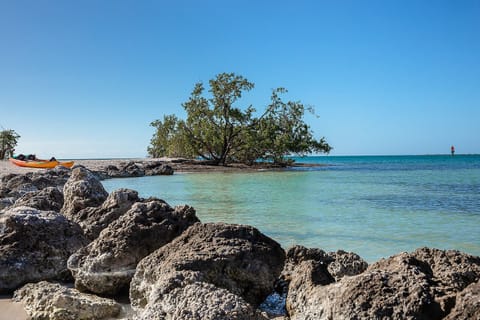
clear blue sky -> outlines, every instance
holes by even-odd
[[[287,98],[315,106],[319,119],[308,116],[307,120],[318,137],[325,136],[335,149],[332,155],[383,154],[428,154],[447,153],[453,143],[459,153],[480,153],[480,1],[423,1],[419,0],[363,1],[133,1],[104,1],[0,0],[0,126],[18,131],[21,136],[17,151],[45,157],[76,158],[103,157],[144,157],[153,131],[150,122],[172,112],[184,118],[181,102],[186,101],[196,81],[207,81],[222,72],[235,72],[255,83],[256,88],[245,96],[244,105],[252,104],[259,110],[267,104],[272,88],[282,86],[290,90]]]

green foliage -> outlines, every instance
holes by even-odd
[[[151,125],[157,129],[148,148],[149,154],[154,157],[165,156],[181,156],[185,157],[196,156],[212,161],[212,163],[224,165],[233,162],[240,162],[251,164],[258,160],[264,160],[279,164],[285,165],[289,163],[286,155],[303,155],[314,152],[328,152],[332,149],[323,138],[316,140],[308,125],[303,121],[304,111],[312,111],[299,102],[284,102],[279,95],[286,93],[286,89],[280,88],[273,90],[270,103],[263,114],[258,117],[254,117],[255,109],[251,106],[241,108],[237,106],[238,100],[242,97],[242,93],[251,90],[255,85],[246,79],[233,73],[222,73],[209,81],[210,89],[208,99],[204,94],[205,89],[202,83],[196,84],[188,101],[182,104],[187,114],[186,121],[179,120],[175,115],[164,116],[164,121],[155,120]]]
[[[203,97],[204,88],[202,83],[197,83],[193,91],[189,100],[182,105],[187,113],[187,119],[184,127],[187,138],[195,153],[200,157],[211,160],[216,164],[224,164],[231,161],[230,157],[231,151],[238,148],[241,141],[238,137],[242,134],[243,127],[251,122],[253,107],[248,107],[243,111],[234,105],[237,101],[242,96],[242,92],[251,90],[255,85],[249,82],[241,76],[238,76],[232,73],[226,74],[218,74],[216,78],[209,81],[211,97],[210,99]]]
[[[190,145],[186,139],[186,137],[183,133],[183,129],[184,123],[178,119],[175,115],[165,115],[163,121],[157,120],[153,121],[150,125],[156,129],[155,133],[151,139],[151,143],[147,150],[149,155],[156,158],[161,157],[191,157],[195,156]]]
[[[16,146],[20,137],[14,130],[9,129],[5,129],[5,130],[0,131],[0,159],[5,159],[9,157],[12,157]]]

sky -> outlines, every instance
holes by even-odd
[[[35,153],[38,157],[80,158],[144,157],[154,131],[150,123],[168,113],[186,118],[181,103],[187,100],[196,82],[207,82],[221,72],[234,72],[255,83],[255,88],[244,95],[238,106],[245,107],[251,104],[258,110],[263,110],[269,101],[271,90],[277,87],[288,88],[285,98],[314,106],[319,118],[308,115],[305,119],[317,138],[324,137],[333,147],[332,155],[445,154],[454,144],[458,153],[480,154],[480,1],[365,0],[259,1],[198,1],[84,0],[80,1],[50,0],[0,0],[0,126],[20,133],[17,153]]]

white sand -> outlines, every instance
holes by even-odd
[[[10,296],[0,296],[0,320],[26,320],[28,317],[21,303],[15,302],[12,301]]]

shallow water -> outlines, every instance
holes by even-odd
[[[282,244],[286,248],[294,244],[301,244],[308,247],[318,247],[328,251],[341,249],[358,253],[369,262],[404,251],[411,251],[419,247],[426,246],[444,249],[456,249],[480,256],[480,156],[385,156],[381,157],[313,157],[298,159],[299,162],[323,163],[329,166],[270,172],[238,173],[197,173],[135,178],[114,179],[103,181],[105,187],[109,192],[122,187],[138,190],[141,197],[154,196],[164,199],[171,205],[188,204],[194,206],[202,222],[218,221],[253,225]]]

